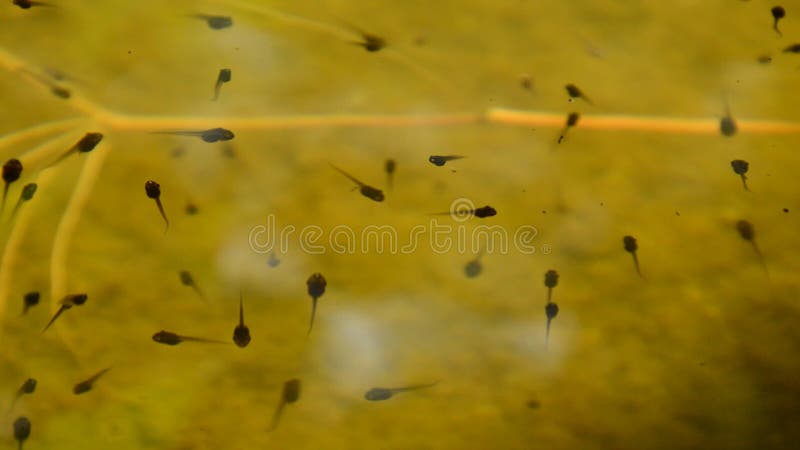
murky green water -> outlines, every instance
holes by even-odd
[[[20,158],[23,177],[11,184],[0,231],[3,246],[0,288],[0,435],[5,449],[15,446],[11,423],[24,414],[33,424],[25,449],[126,449],[353,448],[422,449],[792,448],[800,415],[797,201],[796,113],[798,57],[780,50],[800,39],[800,24],[791,3],[776,35],[768,3],[735,1],[275,2],[58,2],[58,8],[0,7],[0,159]],[[149,133],[218,127],[234,130],[234,141],[210,144],[196,138]],[[552,298],[560,308],[545,349],[545,270],[561,274]],[[328,279],[311,334],[306,337],[311,306],[305,279],[317,271]],[[285,380],[302,380],[300,401],[285,407],[277,430],[268,431]],[[90,130],[105,134],[96,150],[47,166]],[[231,343],[159,345],[150,336],[162,329]],[[57,69],[73,97],[61,100],[20,67],[40,74]],[[497,208],[497,216],[464,220],[443,215],[456,202]],[[371,388],[436,383],[432,388],[400,393],[385,402],[368,402],[363,395]],[[240,291],[253,342],[242,350],[232,344]],[[65,312],[45,334],[41,332],[65,294],[87,292],[88,302]],[[733,225],[742,218],[752,222],[769,275]],[[330,163],[387,194],[382,204],[363,197]],[[353,26],[387,39],[387,48],[372,53],[354,44]],[[160,182],[169,231],[141,186],[150,179]],[[729,139],[716,132],[727,99],[741,131]],[[231,15],[233,27],[214,31],[192,13]],[[621,245],[624,235],[636,236],[643,280]],[[24,183],[38,183],[36,197],[9,218]],[[750,161],[747,193],[729,165],[734,158]],[[555,143],[568,111],[583,114],[562,145]],[[545,112],[516,126],[498,108]],[[30,376],[39,386],[4,414],[17,389]],[[109,366],[90,392],[76,396],[72,386]],[[576,83],[594,103],[567,101],[566,83]],[[20,317],[25,292],[41,290],[42,302]],[[280,264],[269,266],[270,237],[284,232],[286,247],[272,249]],[[180,270],[189,270],[207,299],[179,283]],[[214,80],[222,67],[233,75],[213,103]],[[480,276],[466,278],[463,266],[482,252]],[[427,161],[433,154],[466,156],[438,168]],[[391,190],[382,167],[387,157],[398,163]],[[492,232],[494,248],[470,238]],[[377,226],[386,246],[382,251],[371,237]],[[22,140],[13,133],[44,124]],[[532,78],[531,90],[520,86],[523,73]]]

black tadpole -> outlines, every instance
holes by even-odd
[[[434,386],[439,383],[437,382],[420,385],[415,385],[393,388],[373,387],[364,394],[364,398],[369,401],[379,401],[388,400],[398,393],[429,388]]]
[[[53,7],[54,5],[47,3],[37,1],[25,0],[13,0],[13,4],[23,9],[29,9],[34,6],[39,7]]]
[[[229,141],[235,138],[235,133],[225,128],[219,127],[205,130],[186,130],[164,131],[152,132],[155,134],[166,134],[182,136],[188,136],[197,137],[208,143],[213,143],[223,141]]]
[[[166,215],[162,204],[160,198],[161,193],[160,186],[158,183],[152,180],[148,180],[145,184],[145,190],[148,198],[155,200],[157,206],[160,213],[162,217],[165,222],[165,233],[169,227],[169,222]]]
[[[356,184],[359,191],[362,195],[374,201],[378,202],[382,202],[385,198],[384,194],[381,190],[368,185],[357,179],[348,173],[329,163],[331,167]]]
[[[785,53],[800,53],[800,44],[795,43],[797,44],[793,44],[786,47],[782,50]]]
[[[241,348],[245,347],[249,344],[251,340],[251,336],[248,327],[244,324],[243,304],[243,300],[242,295],[240,292],[239,324],[235,328],[233,336],[233,340],[236,345]]]
[[[394,173],[396,169],[396,163],[394,159],[387,159],[385,162],[385,169],[387,176],[387,189],[391,190],[393,185],[393,179]]]
[[[216,81],[215,86],[214,96],[212,102],[218,100],[219,96],[220,90],[223,84],[231,81],[232,75],[231,69],[224,68],[220,70]]]
[[[443,166],[449,161],[451,161],[465,158],[464,156],[458,155],[430,155],[429,158],[429,162],[437,166]]]
[[[98,144],[103,140],[104,134],[97,132],[88,132],[77,142],[52,164],[55,165],[74,153],[88,153],[94,150]]]
[[[475,278],[481,274],[483,267],[480,261],[481,253],[476,258],[467,262],[464,267],[464,273],[466,277],[471,278]]]
[[[23,187],[18,200],[8,220],[12,221],[16,215],[23,203],[29,201],[33,198],[38,186],[36,183],[28,183]]]
[[[102,370],[93,375],[89,378],[76,384],[73,388],[73,394],[78,395],[85,393],[89,391],[93,388],[95,382],[112,368],[109,367]]]
[[[549,270],[545,273],[544,284],[548,288],[547,301],[549,303],[551,302],[552,294],[552,289],[558,285],[559,274],[554,270]]]
[[[12,158],[7,161],[3,166],[2,175],[4,182],[4,189],[2,203],[0,206],[0,214],[2,214],[6,201],[8,191],[11,184],[20,178],[23,168],[22,164],[18,159]]]
[[[276,257],[274,253],[275,252],[270,252],[267,262],[267,263],[270,267],[274,268],[280,265],[281,261],[281,260]]]
[[[637,240],[633,236],[627,235],[623,237],[623,243],[625,251],[631,253],[633,258],[634,263],[637,273],[640,277],[644,278],[640,270],[640,268],[637,254],[638,246]]]
[[[153,341],[161,344],[173,346],[177,345],[183,342],[211,343],[216,344],[229,344],[226,342],[210,339],[180,335],[176,333],[164,330],[161,330],[152,336]]]
[[[589,105],[593,105],[593,102],[574,84],[566,84],[565,88],[569,96],[571,101],[574,99],[580,98],[587,102]]]
[[[318,298],[324,294],[327,283],[322,274],[318,273],[314,273],[307,279],[307,288],[308,294],[312,299],[312,309],[308,332],[309,336],[313,327],[317,302]]]
[[[773,24],[773,28],[780,38],[782,34],[778,27],[778,23],[780,19],[784,18],[786,13],[784,8],[781,6],[776,6],[771,9],[771,13],[774,20]]]
[[[14,407],[16,403],[23,395],[30,394],[34,393],[36,389],[37,385],[37,380],[33,378],[28,378],[18,389],[13,397],[8,409],[8,414],[10,414]]]
[[[753,225],[749,221],[745,220],[739,220],[736,224],[736,228],[741,237],[746,241],[750,242],[759,260],[760,264],[768,277],[769,273],[763,256],[755,241],[755,235]]]
[[[179,272],[179,277],[181,282],[183,286],[191,287],[200,298],[205,300],[205,297],[202,291],[194,280],[190,272],[185,270]]]
[[[204,14],[194,14],[190,17],[192,17],[203,20],[207,23],[208,27],[215,30],[218,30],[230,27],[233,25],[233,21],[231,17],[225,16],[212,15]]]
[[[26,293],[23,297],[23,309],[22,314],[25,315],[30,308],[37,305],[40,300],[40,293],[37,291],[33,291]]]
[[[87,302],[88,298],[87,294],[82,293],[80,294],[71,294],[67,295],[59,302],[61,306],[59,308],[55,314],[53,315],[51,319],[43,329],[42,332],[43,333],[52,325],[61,314],[67,310],[75,306],[81,306]]]
[[[449,215],[454,218],[459,217],[465,217],[469,218],[473,217],[482,218],[492,217],[496,215],[498,210],[488,205],[482,207],[471,209],[454,209],[449,212],[443,213],[435,213],[432,215]]]
[[[298,401],[301,393],[301,381],[298,379],[290,379],[284,383],[281,397],[272,418],[270,430],[274,430],[277,426],[280,420],[284,406]]]
[[[731,113],[729,104],[726,97],[725,102],[725,115],[721,118],[720,123],[720,131],[722,135],[727,137],[731,137],[735,135],[738,129],[736,122],[733,117]]]
[[[363,41],[357,43],[369,52],[376,52],[382,49],[386,46],[386,41],[382,38],[376,35],[371,34],[367,33],[363,33],[362,36]]]
[[[568,114],[566,122],[564,127],[560,133],[557,143],[560,144],[566,137],[569,130],[577,125],[580,117],[579,113],[573,112]]]
[[[731,161],[731,165],[734,172],[738,175],[740,175],[744,189],[747,191],[749,191],[746,180],[747,180],[746,174],[749,168],[749,163],[744,160],[737,160],[739,159]]]
[[[361,36],[361,41],[354,41],[353,44],[357,45],[362,47],[369,52],[376,52],[386,47],[387,43],[385,39],[374,34],[366,32],[351,25],[350,27],[355,31]]]
[[[17,392],[17,395],[31,394],[35,392],[37,385],[37,380],[33,378],[28,378],[20,387]]]
[[[29,419],[25,416],[21,416],[16,419],[13,424],[13,429],[14,437],[18,442],[18,449],[22,450],[24,441],[30,436],[31,430],[31,423]]]

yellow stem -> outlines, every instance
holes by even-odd
[[[59,307],[58,301],[67,293],[67,271],[71,239],[79,223],[82,211],[88,202],[93,187],[101,172],[106,157],[111,150],[110,146],[105,145],[101,151],[91,152],[87,157],[72,194],[56,230],[53,245],[50,268],[51,278],[51,293],[50,310],[54,313]],[[73,348],[63,337],[63,333],[58,333],[65,342],[68,348]]]

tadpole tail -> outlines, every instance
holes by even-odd
[[[747,185],[747,181],[746,183],[747,177],[743,174],[741,174],[742,183],[743,183],[744,190],[749,192],[750,191]]]
[[[95,382],[109,371],[111,370],[111,366],[100,371],[93,375],[88,379],[89,380],[84,381],[90,384],[94,384]]]
[[[54,161],[45,167],[49,168],[56,165],[60,163],[72,154],[75,153],[76,147],[72,147]]]
[[[425,384],[415,385],[398,388],[391,389],[392,391],[397,392],[403,392],[415,390],[428,388],[433,387],[439,383],[438,379],[436,382]]]
[[[313,298],[312,299],[312,309],[308,331],[307,336],[309,336],[314,324],[315,314],[317,303],[317,298],[315,297]]]
[[[43,328],[42,333],[44,333],[55,321],[63,312],[66,308],[63,304],[54,315],[45,327]]]
[[[557,141],[557,144],[561,144],[566,137],[567,132],[569,128],[570,127],[566,127],[562,129],[562,130]]]
[[[755,252],[759,261],[759,262],[763,269],[769,280],[770,276],[770,275],[764,258],[762,254],[755,241],[751,241]]]
[[[244,326],[243,311],[243,297],[241,291],[240,292],[240,325]]]
[[[192,287],[193,289],[196,293],[202,300],[206,300],[206,298],[203,292],[196,283],[192,283]]]
[[[6,182],[4,188],[3,196],[2,198],[2,202],[0,205],[0,216],[3,213],[6,201],[7,195],[9,188],[10,183]]]
[[[18,393],[14,398],[13,396],[11,403],[10,403],[6,413],[6,417],[8,417],[12,412],[14,407],[20,396]]]
[[[285,401],[282,397],[273,415],[270,427],[270,432],[276,429],[280,420],[285,403]]]
[[[219,97],[220,90],[223,83],[222,82],[218,80],[215,85],[214,96],[212,99],[212,101],[217,101]]]
[[[551,303],[552,293],[552,288],[550,287],[548,287],[547,303]]]
[[[351,175],[336,166],[329,162],[328,163],[332,168],[340,173],[349,179],[353,182],[359,187],[361,187],[365,186],[365,184]]]
[[[159,198],[155,199],[158,209],[162,217],[165,222],[165,234],[168,230],[169,226],[169,220],[168,220],[161,202]]]
[[[632,253],[633,258],[636,271],[639,276],[640,277],[644,279],[644,277],[641,272],[637,254],[636,253]]]
[[[547,350],[549,343],[549,336],[551,324],[551,319],[549,318],[548,317],[546,327],[546,332],[545,347]]]
[[[205,343],[222,344],[228,344],[228,342],[210,339],[196,337],[184,336],[180,336],[180,340],[182,341],[193,342]]]
[[[20,198],[16,204],[9,217],[8,220],[9,223],[12,222],[23,202],[22,198]],[[1,215],[1,210],[0,213]]]

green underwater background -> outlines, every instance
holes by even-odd
[[[800,55],[784,49],[800,41],[800,6],[786,2],[786,15],[773,30],[772,2],[727,0],[359,1],[47,1],[55,6],[21,9],[6,1],[0,10],[0,163],[16,157],[24,166],[20,179],[9,184],[0,232],[0,448],[16,448],[12,422],[23,415],[33,424],[24,449],[683,449],[790,449],[800,440],[799,156]],[[339,249],[348,232],[360,237],[376,227],[396,233],[398,248],[358,242],[348,251]],[[547,290],[543,275],[552,268],[561,276],[551,298],[560,307],[545,347]],[[302,380],[299,401],[285,405],[277,429],[269,429],[285,381]],[[235,139],[217,143],[157,132],[215,129],[232,129]],[[316,272],[328,281],[309,334],[311,302],[305,281]],[[159,330],[226,342],[161,345],[151,338]],[[104,134],[97,148],[53,163],[89,131]],[[498,215],[486,218],[441,215],[457,204],[494,207]],[[435,384],[396,395],[381,403],[363,397],[370,388]],[[41,332],[66,294],[87,293],[87,303],[65,311],[46,332]],[[383,203],[364,198],[331,164],[386,194]],[[230,340],[239,317],[240,293],[252,343],[240,349]],[[147,179],[158,181],[169,230],[142,187]],[[626,234],[637,238],[641,278],[621,241]],[[233,26],[214,30],[194,14],[230,16]],[[74,395],[73,385],[109,367],[88,393]],[[364,49],[362,31],[385,39],[386,47],[372,53]],[[739,219],[753,224],[756,248],[736,232]],[[35,196],[11,215],[26,183],[37,183]],[[29,377],[39,380],[36,392],[14,399],[18,388]],[[748,160],[747,192],[730,162]],[[39,290],[41,302],[22,315],[24,294]],[[217,73],[229,67],[233,78],[213,97]],[[729,115],[737,122],[734,136],[720,134],[720,120]],[[189,270],[203,296],[181,284],[178,273]],[[430,155],[463,155],[439,168],[428,161]],[[312,251],[301,237],[304,229],[322,233]],[[568,113],[581,117],[557,144]],[[481,274],[466,277],[465,265],[478,257]],[[571,99],[564,88],[572,82],[587,97]],[[397,163],[390,187],[384,167],[387,158]],[[504,248],[476,238],[489,235],[509,244]],[[68,100],[52,94],[54,86],[69,90]]]

